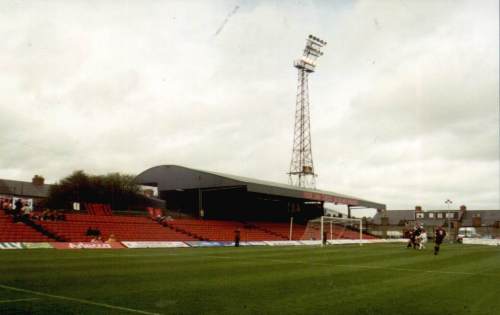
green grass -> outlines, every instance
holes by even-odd
[[[431,248],[423,251],[408,250],[397,244],[359,246],[301,247],[194,248],[176,249],[110,250],[26,250],[0,251],[0,314],[135,314],[132,310],[113,308],[120,307],[152,313],[169,314],[418,314],[500,314],[500,248],[443,244],[441,255],[433,256]]]

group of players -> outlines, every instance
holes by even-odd
[[[427,241],[427,233],[423,227],[418,222],[413,230],[408,231],[409,235],[408,236],[409,240],[407,248],[412,248],[421,250],[425,248],[425,244]],[[434,249],[434,255],[439,254],[440,246],[446,236],[446,231],[440,224],[435,231],[434,240],[435,244]]]

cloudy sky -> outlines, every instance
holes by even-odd
[[[42,174],[51,183],[79,168],[95,174],[112,172],[137,173],[158,164],[177,164],[286,183],[291,154],[297,73],[291,63],[301,55],[307,34],[312,33],[328,42],[316,72],[310,78],[311,116],[314,158],[318,187],[387,204],[389,209],[405,209],[420,205],[427,209],[445,208],[444,200],[451,198],[454,208],[465,203],[469,208],[499,209],[499,9],[497,0],[449,1],[156,1],[10,1],[0,1],[0,178],[28,180],[35,174]]]

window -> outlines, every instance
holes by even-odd
[[[435,218],[434,217],[434,212],[433,214],[432,212],[428,214],[428,217],[431,219]]]
[[[437,217],[438,219],[442,219],[443,218],[443,214],[441,213],[437,213]]]
[[[418,212],[420,213],[416,213],[416,218],[419,219],[423,219],[424,217],[424,213]]]
[[[446,213],[446,218],[454,218],[454,213]]]

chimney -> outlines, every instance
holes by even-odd
[[[420,206],[415,206],[415,212],[422,212],[422,207]]]
[[[459,214],[459,221],[463,221],[462,220],[466,212],[466,207],[465,205],[461,205],[460,207]]]
[[[37,185],[35,186],[40,186],[44,185],[44,177],[39,175],[35,175],[32,179],[32,184]]]

